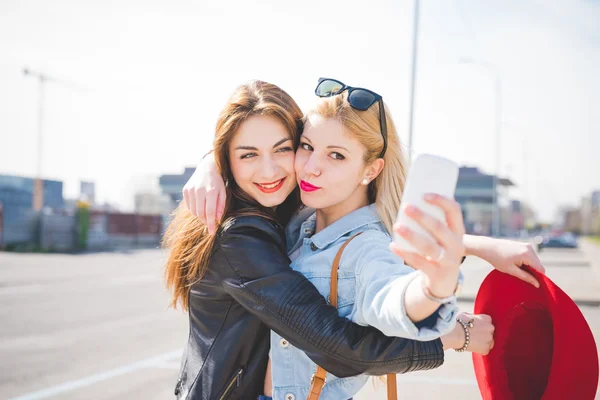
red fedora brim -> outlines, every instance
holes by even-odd
[[[596,344],[588,324],[574,301],[547,277],[526,266],[527,271],[533,273],[540,283],[539,289],[514,277],[494,270],[486,277],[477,294],[474,310],[475,314],[487,314],[491,316],[495,329],[495,346],[486,357],[473,353],[474,368],[480,391],[484,400],[537,400],[594,399],[598,386],[599,364]]]

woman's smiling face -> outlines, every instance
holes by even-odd
[[[282,204],[296,186],[296,180],[294,168],[294,151],[292,138],[284,126],[277,118],[266,115],[254,115],[242,123],[229,145],[230,167],[234,180],[241,189],[265,207],[274,207]]]

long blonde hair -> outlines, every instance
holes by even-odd
[[[221,112],[217,121],[213,146],[215,160],[224,181],[228,183],[226,189],[227,202],[219,225],[235,215],[261,215],[285,224],[299,205],[299,192],[296,188],[275,212],[263,207],[240,189],[233,178],[229,163],[229,144],[242,123],[253,115],[269,115],[278,119],[288,131],[296,149],[303,126],[303,113],[292,97],[276,85],[260,81],[251,81],[237,88]],[[206,226],[188,210],[182,201],[173,214],[173,218],[167,229],[163,238],[163,247],[168,248],[170,252],[164,273],[167,288],[173,293],[171,306],[176,308],[179,302],[184,310],[189,310],[189,287],[202,278],[207,269],[216,235],[210,235]],[[235,208],[236,199],[252,205],[253,207],[239,210]]]
[[[400,207],[400,203],[405,184],[407,169],[399,138],[388,108],[384,103],[387,126],[387,148],[384,158],[384,167],[378,176],[368,186],[368,200],[370,204],[375,203],[377,211],[389,234],[392,235],[393,225]],[[316,114],[326,118],[338,119],[347,131],[353,135],[366,149],[363,161],[367,165],[375,161],[380,155],[384,145],[383,138],[380,130],[379,115],[379,103],[375,104],[365,111],[360,111],[351,107],[347,100],[348,93],[347,91],[339,95],[326,98],[320,98],[307,115]],[[373,377],[373,383],[375,387],[387,381],[387,376]]]
[[[392,234],[393,225],[400,207],[400,203],[405,184],[407,168],[399,138],[387,106],[384,105],[385,109],[387,128],[387,148],[384,158],[384,167],[380,174],[368,186],[368,197],[369,203],[375,203],[377,211],[388,232]],[[326,118],[338,119],[347,131],[351,133],[366,149],[364,161],[367,166],[378,158],[383,148],[383,139],[380,131],[379,116],[379,104],[375,104],[365,111],[360,111],[351,107],[347,100],[348,92],[344,92],[340,95],[326,98],[320,98],[307,115],[316,114]]]

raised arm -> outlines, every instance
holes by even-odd
[[[193,215],[197,216],[207,227],[211,235],[215,233],[216,229],[216,221],[220,220],[225,206],[226,196],[225,185],[214,159],[212,151],[203,157],[192,176],[185,185],[183,189],[183,198],[187,207]]]

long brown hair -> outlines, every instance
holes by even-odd
[[[262,206],[239,188],[234,179],[229,165],[229,144],[243,122],[253,115],[268,115],[277,118],[288,131],[296,150],[303,127],[301,110],[294,100],[284,91],[276,85],[256,80],[242,85],[237,88],[221,112],[217,121],[213,145],[215,161],[226,184],[227,199],[223,215],[218,223],[219,227],[229,218],[239,215],[260,215],[285,224],[299,205],[299,192],[297,187],[281,205],[277,207],[275,212]],[[172,292],[171,306],[176,308],[179,302],[184,310],[189,309],[189,289],[191,285],[201,279],[206,271],[217,235],[209,235],[207,227],[189,211],[182,201],[175,211],[163,238],[163,246],[170,250],[164,273],[167,288]]]

